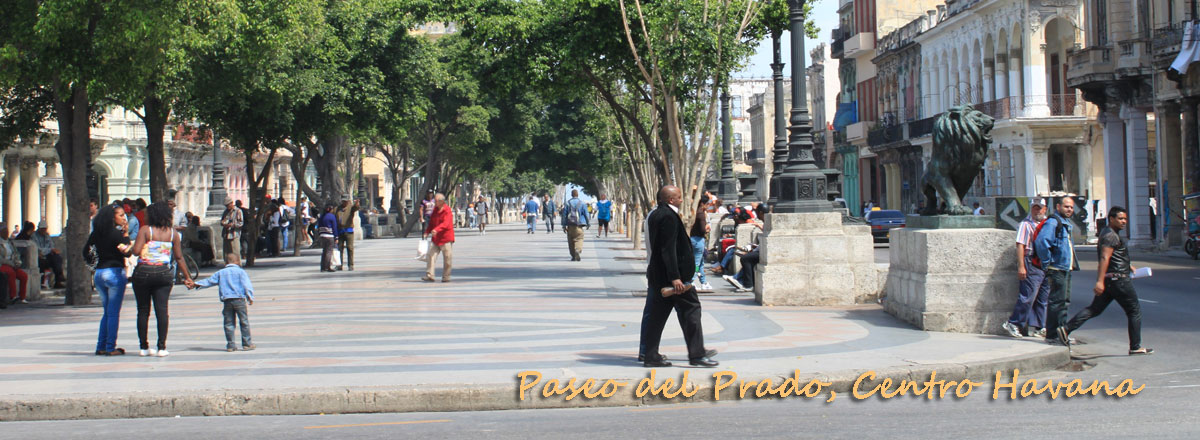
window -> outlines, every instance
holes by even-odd
[[[1096,17],[1096,25],[1097,45],[1103,47],[1108,45],[1107,20],[1107,0],[1095,0],[1096,10],[1095,19]]]
[[[742,97],[736,95],[731,97],[731,118],[742,118],[743,114]]]
[[[744,158],[743,152],[742,133],[732,133],[732,153],[733,157],[738,158]]]

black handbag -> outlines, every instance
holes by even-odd
[[[157,265],[145,264],[138,264],[135,268],[130,278],[131,282],[139,284],[173,284],[175,276],[175,271],[173,266],[168,264]]]

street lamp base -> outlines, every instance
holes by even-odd
[[[827,198],[827,176],[819,170],[805,170],[796,172],[786,172],[773,179],[772,188],[778,188],[778,201],[774,208],[774,212],[781,213],[797,213],[828,212],[833,211],[833,205]]]

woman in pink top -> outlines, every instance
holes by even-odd
[[[141,356],[156,356],[163,357],[168,355],[165,345],[169,322],[168,309],[168,299],[175,280],[175,263],[184,259],[180,236],[173,228],[173,211],[165,202],[156,202],[146,208],[146,222],[142,224],[133,247],[133,253],[138,256],[138,265],[131,279],[137,304],[137,324]],[[157,350],[150,350],[148,343],[148,323],[151,304],[153,304],[157,326]],[[177,265],[189,283],[192,279],[185,265]]]

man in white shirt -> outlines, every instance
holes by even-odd
[[[177,231],[181,232],[187,228],[187,222],[186,213],[178,209],[175,200],[177,194],[177,190],[169,190],[167,202],[169,207],[173,210],[173,228]]]

